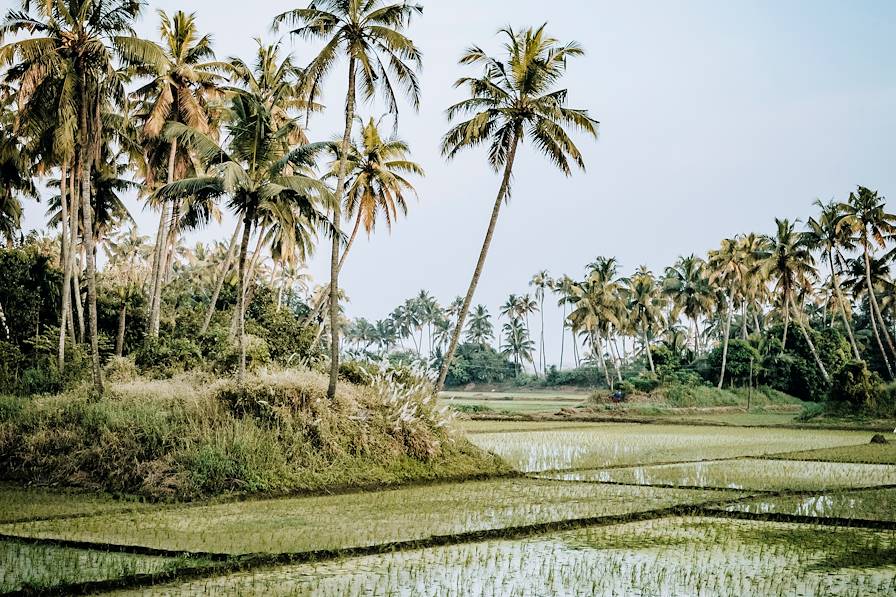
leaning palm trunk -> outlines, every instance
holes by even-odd
[[[238,221],[230,241],[227,253],[217,280],[203,324],[200,334],[205,334],[209,327],[215,312],[217,301],[228,273],[230,270],[237,246],[237,240],[242,223]]]
[[[329,314],[330,324],[330,366],[327,396],[330,400],[335,399],[339,369],[338,282],[339,268],[341,203],[346,179],[348,155],[350,144],[356,97],[355,83],[356,79],[356,60],[353,54],[349,61],[348,84],[345,109],[345,121],[344,132],[340,149],[341,153],[338,170],[336,190],[333,207],[333,223],[330,268],[331,279],[329,292],[330,296]]]
[[[544,288],[542,288],[542,295],[540,299],[540,305],[539,309],[540,313],[540,357],[542,376],[546,378],[546,360],[545,347],[544,324]]]
[[[870,259],[867,247],[865,247],[864,254],[865,265],[866,283],[869,298],[872,326],[890,377],[893,380],[893,373],[888,356],[881,341],[881,335],[886,340],[892,354],[896,354],[890,337],[880,311],[872,284]]]
[[[353,229],[346,246],[338,263],[338,269],[341,271],[348,254],[356,238],[359,231],[361,220],[361,210],[359,209]]]
[[[163,283],[163,276],[166,265],[167,256],[166,247],[169,236],[167,231],[168,217],[168,200],[163,203],[154,256],[152,273],[153,279],[150,306],[150,335],[158,338],[160,325],[161,296]],[[174,180],[174,170],[176,162],[177,140],[173,139],[171,143],[169,154],[167,180],[168,184],[172,184]]]
[[[170,282],[179,234],[179,225],[181,206],[181,201],[175,199],[172,209],[165,248],[164,255],[164,264],[160,279],[162,282],[162,286],[166,285]]]
[[[622,360],[619,354],[619,350],[614,336],[611,333],[610,336],[607,340],[607,342],[610,354],[613,359],[617,380],[621,384],[623,380],[621,371],[622,369]]]
[[[643,332],[643,339],[647,355],[651,373],[655,374],[656,373],[649,340],[647,331],[647,327],[645,325]]]
[[[475,291],[482,273],[487,255],[494,233],[502,203],[506,198],[509,187],[512,170],[518,144],[521,136],[519,131],[515,131],[507,157],[503,177],[493,209],[484,241],[481,250],[467,293],[465,297],[449,347],[444,359],[435,390],[437,394],[443,388],[452,359],[456,350]]]
[[[249,285],[249,281],[254,279],[255,272],[257,268],[262,244],[265,237],[260,233],[251,259],[244,275],[244,281],[241,285],[244,302],[240,308],[240,302],[235,306],[232,314],[230,330],[231,337],[235,336],[238,332],[238,320],[245,317],[245,313],[247,308],[254,296],[255,285]]]
[[[65,360],[66,326],[71,323],[69,318],[71,299],[71,283],[72,265],[69,255],[72,250],[69,239],[68,231],[69,223],[69,213],[67,193],[67,186],[68,162],[61,166],[60,187],[61,225],[61,255],[63,271],[62,294],[59,337],[57,360],[57,368],[60,374],[64,372]]]
[[[795,313],[794,316],[798,326],[801,331],[803,336],[809,347],[810,351],[823,378],[826,383],[830,384],[830,378],[826,369],[807,330],[801,313]]]
[[[607,386],[612,389],[613,384],[608,367],[603,354],[603,341],[599,330],[595,330],[596,334],[592,333],[591,337],[592,345],[592,351],[596,352],[600,366],[603,369]]]
[[[835,269],[832,253],[828,252],[829,264],[831,269],[832,281],[837,299],[839,308],[855,359],[858,361],[862,360],[854,335],[849,317],[845,308],[845,300],[840,286],[839,279]],[[832,324],[833,322],[833,314],[832,316]]]
[[[733,295],[729,290],[728,299],[728,304],[724,339],[720,378],[717,387],[722,390],[726,371],[728,346],[729,342],[731,324],[733,312]]]

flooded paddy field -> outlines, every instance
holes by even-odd
[[[47,587],[59,592],[191,595],[632,595],[682,594],[695,595],[896,595],[896,465],[889,464],[891,445],[869,445],[870,432],[846,431],[624,424],[503,422],[464,422],[467,435],[479,446],[500,455],[520,471],[516,477],[404,487],[381,491],[190,504],[140,504],[99,496],[7,487],[0,489],[0,555],[3,592]]]

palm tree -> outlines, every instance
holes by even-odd
[[[93,236],[92,174],[101,143],[111,131],[106,129],[103,117],[110,104],[122,102],[124,74],[112,60],[117,54],[130,63],[143,63],[154,56],[154,45],[134,36],[132,24],[142,9],[142,3],[132,0],[64,0],[40,3],[22,0],[22,11],[10,11],[0,29],[0,37],[24,35],[0,48],[0,67],[16,64],[19,80],[28,84],[19,88],[19,105],[26,105],[34,101],[58,106],[55,110],[38,107],[34,112],[53,113],[43,130],[53,129],[54,154],[67,160],[72,154],[81,171],[73,173],[80,187],[81,221],[86,259],[88,310],[93,382],[95,394],[103,394],[103,384],[97,332],[97,296],[95,244]]]
[[[404,176],[408,174],[423,175],[423,168],[408,159],[409,149],[405,142],[397,138],[383,139],[376,122],[371,118],[366,125],[362,126],[360,139],[350,147],[346,166],[347,170],[346,183],[342,210],[346,218],[355,220],[351,235],[339,261],[340,271],[362,225],[368,236],[373,232],[380,212],[389,231],[399,212],[407,215],[407,203],[404,192],[416,193],[414,187]],[[338,145],[334,147],[337,158],[332,165],[330,176],[337,177],[342,162]]]
[[[338,288],[341,208],[346,180],[349,174],[348,161],[352,124],[354,120],[358,79],[364,97],[369,99],[379,92],[384,96],[389,111],[397,114],[397,100],[392,78],[402,85],[415,108],[419,105],[419,84],[415,72],[423,62],[420,52],[402,32],[410,23],[413,16],[422,13],[422,6],[407,2],[384,4],[377,0],[314,0],[306,8],[289,11],[275,17],[274,26],[286,23],[298,27],[290,32],[303,39],[324,39],[325,45],[305,70],[309,98],[315,99],[326,75],[330,72],[341,55],[348,57],[348,82],[345,105],[344,129],[339,154],[341,158],[336,175],[336,192],[332,221],[336,228],[332,237],[330,272],[330,324],[331,331],[330,354],[330,378],[327,395],[331,400],[335,397],[338,374]]]
[[[868,293],[870,318],[873,332],[890,377],[894,377],[888,354],[885,350],[881,337],[885,339],[892,354],[896,354],[891,337],[884,322],[871,279],[871,264],[874,246],[885,247],[887,240],[896,234],[896,215],[885,212],[885,198],[879,196],[878,192],[859,186],[856,192],[850,194],[848,201],[839,205],[843,215],[838,226],[852,234],[855,241],[861,246],[865,265],[866,287]]]
[[[656,373],[651,348],[651,338],[656,330],[664,321],[663,312],[664,300],[653,274],[643,265],[630,280],[627,290],[627,309],[630,314],[630,320],[644,343],[651,372]]]
[[[532,353],[535,347],[535,343],[531,339],[526,328],[520,319],[516,318],[510,320],[503,325],[504,339],[504,347],[501,354],[513,356],[515,368],[518,373],[523,370],[523,366],[526,361],[532,362]]]
[[[762,270],[774,280],[776,290],[782,298],[785,321],[785,335],[788,321],[792,315],[800,329],[825,382],[829,383],[830,379],[825,367],[818,354],[804,323],[804,315],[796,303],[795,293],[811,291],[812,283],[817,276],[811,251],[802,233],[796,231],[795,224],[786,219],[776,219],[777,230],[775,236],[768,239],[770,250],[762,265]]]
[[[11,246],[20,230],[22,211],[20,196],[37,197],[36,188],[30,175],[26,174],[33,170],[23,140],[16,131],[13,106],[14,97],[13,89],[6,91],[0,89],[0,239],[5,239],[6,245]]]
[[[680,257],[674,265],[666,269],[663,285],[663,291],[672,301],[674,308],[672,319],[677,319],[680,312],[691,321],[693,327],[694,349],[694,358],[699,352],[699,337],[700,333],[698,319],[712,309],[714,302],[714,294],[705,271],[706,265],[702,259],[693,254],[686,257]]]
[[[545,290],[551,288],[553,283],[547,270],[541,270],[534,275],[530,281],[530,285],[535,287],[535,297],[538,302],[538,309],[540,313],[539,357],[542,375],[546,375],[546,360],[544,329],[544,308]]]
[[[472,314],[468,323],[466,331],[466,341],[472,343],[483,346],[487,344],[489,340],[494,339],[494,328],[491,322],[491,316],[484,305],[477,305]]]
[[[731,323],[735,307],[735,302],[745,283],[746,278],[750,275],[751,267],[747,261],[736,239],[724,239],[719,249],[710,252],[708,261],[710,270],[709,279],[718,289],[718,303],[724,307],[726,313],[724,328],[722,334],[723,348],[720,378],[717,387],[722,388],[726,371],[728,347],[730,337]]]
[[[214,58],[210,36],[199,34],[195,15],[177,11],[172,17],[159,10],[162,45],[155,48],[150,60],[145,60],[137,71],[150,77],[150,81],[135,91],[132,95],[141,106],[137,119],[142,122],[142,134],[145,139],[157,143],[167,123],[174,122],[181,123],[204,134],[214,136],[215,129],[212,125],[207,101],[220,94],[219,85],[222,79],[217,73],[223,67]],[[168,203],[163,203],[152,262],[149,329],[150,336],[157,337],[159,332],[161,292],[165,275],[166,263],[176,235],[180,204],[175,201],[170,214]],[[184,175],[191,167],[189,154],[178,148],[178,139],[169,139],[165,169],[168,185]]]
[[[120,357],[123,353],[128,305],[134,295],[143,285],[144,274],[142,264],[148,253],[146,249],[149,237],[140,235],[135,225],[131,226],[127,231],[123,231],[108,241],[104,248],[107,254],[109,267],[107,273],[113,275],[120,302],[118,327],[115,348],[115,354]]]
[[[567,90],[553,88],[565,72],[568,60],[583,55],[582,48],[575,41],[564,45],[546,34],[544,26],[517,32],[507,27],[500,32],[506,38],[504,59],[494,58],[478,47],[470,48],[460,60],[460,64],[483,66],[481,77],[463,77],[454,86],[467,88],[470,97],[452,106],[447,113],[450,120],[462,114],[472,114],[471,118],[453,127],[445,136],[442,143],[442,152],[450,160],[464,149],[489,143],[489,163],[497,171],[503,168],[503,175],[480,254],[471,280],[452,340],[442,366],[436,388],[437,393],[442,388],[481,275],[497,222],[502,202],[509,197],[512,172],[518,146],[527,138],[565,174],[571,174],[570,159],[582,170],[585,166],[581,153],[563,127],[571,127],[596,137],[598,124],[586,111],[567,107]]]
[[[805,235],[805,241],[810,248],[820,251],[827,263],[831,274],[831,287],[836,297],[837,306],[840,313],[856,360],[862,360],[853,332],[851,320],[852,306],[847,314],[847,302],[842,291],[839,275],[844,266],[845,258],[842,251],[854,249],[854,244],[840,223],[844,215],[838,203],[831,201],[825,203],[817,200],[812,204],[819,208],[820,212],[818,218],[809,218]]]
[[[616,268],[615,260],[600,258],[601,266],[594,268],[590,268],[591,272],[584,281],[573,285],[571,291],[573,298],[572,311],[568,318],[574,333],[581,331],[589,338],[593,356],[597,357],[598,363],[604,372],[608,387],[614,386],[604,356],[604,338],[610,343],[611,328],[620,326],[620,288],[615,279]],[[621,374],[618,366],[610,351],[616,370],[617,377],[621,382]]]
[[[313,168],[317,156],[326,148],[325,144],[312,144],[291,148],[289,142],[290,134],[299,125],[296,119],[281,121],[273,116],[269,99],[250,90],[235,89],[229,105],[226,128],[229,140],[229,150],[222,149],[212,137],[180,123],[168,123],[165,136],[177,140],[191,149],[205,165],[207,175],[177,181],[162,187],[157,193],[162,200],[194,196],[212,199],[227,196],[232,210],[239,215],[243,225],[238,261],[238,334],[240,354],[239,381],[245,378],[245,348],[246,266],[249,242],[262,214],[275,212],[288,205],[287,210],[320,225],[327,220],[320,210],[330,205],[333,196],[314,175]],[[290,97],[285,89],[283,97]]]

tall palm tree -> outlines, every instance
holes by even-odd
[[[608,387],[612,387],[613,383],[604,356],[604,340],[607,340],[608,346],[612,328],[620,326],[620,289],[615,277],[615,260],[604,260],[605,267],[594,268],[584,281],[574,284],[571,290],[574,300],[571,313],[568,318],[574,332],[583,332],[590,341],[592,354],[597,357],[598,363],[603,370]],[[616,365],[616,376],[621,382],[621,375],[618,365]],[[610,351],[612,361],[616,364]]]
[[[148,254],[147,247],[149,237],[140,235],[136,227],[132,225],[128,230],[123,231],[109,240],[104,247],[108,258],[109,266],[105,272],[113,277],[120,302],[118,326],[115,348],[115,356],[122,356],[124,347],[124,339],[126,330],[128,305],[134,295],[143,285],[143,261]]]
[[[719,249],[710,252],[708,261],[710,270],[709,279],[718,289],[718,303],[723,306],[726,314],[722,335],[723,348],[720,378],[717,387],[722,389],[726,372],[728,348],[730,337],[731,324],[736,304],[746,280],[751,272],[751,265],[745,257],[737,239],[724,239]]]
[[[532,362],[532,353],[535,347],[535,343],[531,339],[527,330],[520,318],[512,319],[505,323],[503,327],[504,339],[502,354],[513,357],[515,368],[518,373],[522,372],[525,362]],[[473,320],[471,317],[471,324]]]
[[[836,297],[837,309],[841,316],[856,360],[862,360],[853,332],[851,320],[852,308],[847,312],[848,303],[843,294],[839,276],[844,267],[845,261],[843,250],[852,250],[855,246],[846,231],[840,224],[844,215],[838,203],[832,200],[826,203],[817,200],[812,204],[820,210],[817,219],[813,217],[809,218],[805,235],[806,242],[809,247],[820,252],[828,264],[831,277],[831,287]]]
[[[891,354],[896,355],[896,350],[881,313],[871,278],[871,263],[873,256],[874,247],[884,248],[888,239],[896,233],[896,214],[887,213],[885,198],[879,196],[878,192],[859,186],[856,192],[851,193],[847,201],[839,205],[843,215],[839,223],[839,227],[851,233],[855,242],[861,246],[864,261],[871,323],[875,338],[891,379],[894,377],[889,357],[880,338],[885,338]]]
[[[338,264],[341,269],[362,225],[368,236],[373,232],[380,212],[389,231],[399,212],[406,215],[407,207],[405,192],[417,194],[412,184],[404,177],[408,174],[423,176],[423,169],[416,163],[408,159],[409,149],[405,142],[397,138],[383,139],[376,122],[372,117],[361,129],[360,139],[351,145],[346,165],[347,172],[342,210],[345,217],[355,220],[352,232]],[[338,172],[342,164],[339,147],[335,145],[336,159],[332,165],[331,176],[338,177]]]
[[[666,269],[663,285],[663,292],[670,297],[674,306],[672,319],[677,319],[680,312],[693,324],[694,358],[699,354],[699,339],[700,333],[698,319],[712,309],[714,302],[714,294],[706,273],[706,264],[702,259],[693,254],[686,257],[680,257],[674,265]]]
[[[664,299],[656,280],[651,272],[642,266],[630,280],[627,290],[627,306],[632,324],[640,336],[644,344],[651,372],[656,372],[651,349],[651,339],[655,331],[660,328],[664,320],[663,311]]]
[[[288,11],[277,16],[274,21],[274,27],[284,24],[297,27],[290,32],[299,38],[324,40],[324,46],[305,70],[309,99],[316,97],[324,79],[343,54],[348,60],[348,81],[345,104],[344,127],[339,154],[341,158],[336,175],[336,193],[332,221],[336,228],[332,237],[330,268],[330,377],[327,396],[332,400],[336,392],[339,356],[338,327],[338,289],[341,207],[348,171],[348,157],[359,82],[364,97],[369,99],[379,92],[385,99],[389,111],[397,114],[397,98],[393,78],[401,85],[415,108],[419,105],[419,85],[416,74],[422,63],[422,56],[412,41],[403,34],[414,15],[422,14],[422,6],[405,2],[388,4],[375,0],[314,0],[307,8]]]
[[[564,127],[570,127],[596,137],[598,123],[584,110],[566,107],[567,90],[554,88],[565,72],[569,59],[583,55],[583,49],[574,41],[564,45],[546,34],[544,26],[517,32],[507,27],[500,32],[505,38],[506,57],[493,58],[479,47],[472,47],[461,57],[460,64],[480,66],[484,69],[480,77],[462,77],[454,86],[467,88],[470,96],[448,109],[449,120],[461,115],[473,115],[469,119],[454,126],[445,136],[442,143],[442,152],[450,160],[462,150],[485,144],[489,144],[489,163],[497,171],[503,168],[503,175],[478,260],[465,299],[452,340],[442,366],[436,387],[437,392],[442,388],[481,275],[497,222],[502,202],[509,198],[511,177],[518,147],[526,138],[565,174],[571,174],[570,159],[582,170],[585,165],[581,154]]]
[[[327,221],[321,210],[330,207],[332,195],[314,175],[313,168],[316,158],[325,148],[325,144],[311,144],[290,148],[289,136],[299,124],[296,118],[282,122],[274,116],[267,98],[249,90],[236,89],[230,101],[226,126],[230,143],[226,151],[212,137],[180,123],[168,123],[165,135],[189,147],[203,163],[208,173],[204,176],[184,179],[164,186],[157,192],[162,200],[196,196],[214,199],[227,195],[230,206],[243,223],[238,262],[238,337],[240,354],[239,381],[245,378],[245,349],[246,266],[249,242],[262,214],[275,211],[282,205],[319,225]]]
[[[787,322],[792,316],[802,333],[822,376],[826,383],[830,383],[830,378],[804,323],[804,314],[798,304],[795,295],[801,291],[811,291],[812,283],[817,276],[811,251],[804,235],[796,230],[795,224],[786,219],[776,219],[777,230],[774,237],[769,238],[769,253],[762,265],[762,269],[771,277],[775,284],[775,288],[782,298],[785,320],[785,331]]]
[[[142,124],[142,134],[147,140],[158,141],[167,123],[178,122],[209,136],[214,130],[209,112],[208,100],[219,95],[222,78],[218,73],[222,68],[221,64],[214,61],[211,36],[199,34],[195,15],[177,11],[171,16],[159,10],[161,44],[151,56],[152,60],[145,60],[137,70],[141,74],[150,76],[150,81],[136,90],[132,95],[141,107],[137,117]],[[157,337],[159,332],[161,294],[168,255],[177,233],[180,203],[169,206],[167,202],[161,206],[161,213],[152,262],[149,329],[150,336]],[[168,184],[184,176],[191,167],[189,154],[178,147],[178,139],[168,139],[165,170]]]
[[[541,270],[534,275],[530,281],[529,284],[535,288],[535,297],[538,302],[538,308],[540,315],[539,355],[539,359],[542,375],[546,375],[547,368],[546,361],[544,326],[544,307],[545,291],[551,287],[553,282],[547,270]]]
[[[88,313],[93,384],[95,393],[102,394],[103,384],[97,332],[97,293],[95,244],[93,236],[92,174],[100,146],[108,134],[103,117],[110,103],[121,103],[124,98],[124,77],[114,59],[117,54],[129,63],[141,63],[154,59],[154,45],[135,37],[132,26],[143,5],[138,0],[60,0],[56,2],[37,2],[22,0],[22,11],[9,11],[0,31],[0,38],[10,35],[20,37],[0,48],[0,67],[14,65],[26,86],[19,88],[19,105],[51,98],[58,107],[46,129],[54,129],[54,143],[65,140],[65,149],[58,147],[55,153],[57,157],[73,155],[78,167],[77,176],[80,195],[82,229],[86,257]]]

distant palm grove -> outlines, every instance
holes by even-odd
[[[860,186],[847,196],[812,204],[803,220],[775,220],[765,229],[722,240],[709,254],[682,256],[662,271],[624,269],[614,256],[596,257],[574,276],[538,271],[501,305],[478,305],[474,296],[512,184],[526,185],[527,172],[513,172],[518,151],[536,151],[567,176],[586,167],[575,138],[596,139],[599,124],[587,110],[571,107],[562,76],[585,53],[578,43],[556,40],[542,27],[501,30],[498,55],[474,45],[461,52],[460,64],[470,73],[456,82],[465,99],[446,109],[449,123],[440,147],[447,161],[467,150],[485,148],[483,166],[498,173],[487,229],[467,290],[446,305],[423,289],[380,321],[347,318],[339,275],[350,254],[364,250],[358,238],[391,230],[418,199],[414,184],[426,173],[400,135],[401,113],[419,108],[422,55],[411,37],[413,22],[424,16],[421,4],[367,0],[319,0],[271,18],[272,27],[284,37],[247,58],[218,57],[198,15],[158,12],[158,38],[140,39],[132,28],[145,7],[137,0],[23,0],[0,25],[0,236],[7,245],[0,252],[0,390],[24,394],[54,392],[87,380],[100,396],[107,376],[124,366],[162,377],[197,368],[243,380],[248,370],[269,364],[317,368],[329,374],[328,397],[335,397],[340,380],[353,381],[384,361],[428,371],[436,387],[470,384],[574,385],[648,392],[662,385],[769,386],[805,399],[838,402],[856,409],[881,409],[896,371],[896,288],[889,270],[896,254],[896,219],[877,190]],[[344,124],[330,139],[308,139],[308,126],[326,104]],[[214,243],[186,246],[185,236],[220,221],[229,212],[235,227]],[[124,202],[131,192],[159,217],[150,236],[138,230]],[[46,210],[46,232],[21,230],[23,203],[38,200]],[[545,342],[545,309],[551,303],[561,308],[563,343]],[[314,285],[303,266],[316,250],[329,257],[329,279]],[[287,50],[292,38],[318,44],[316,54],[298,57]],[[322,98],[322,88],[335,77],[346,95]]]

